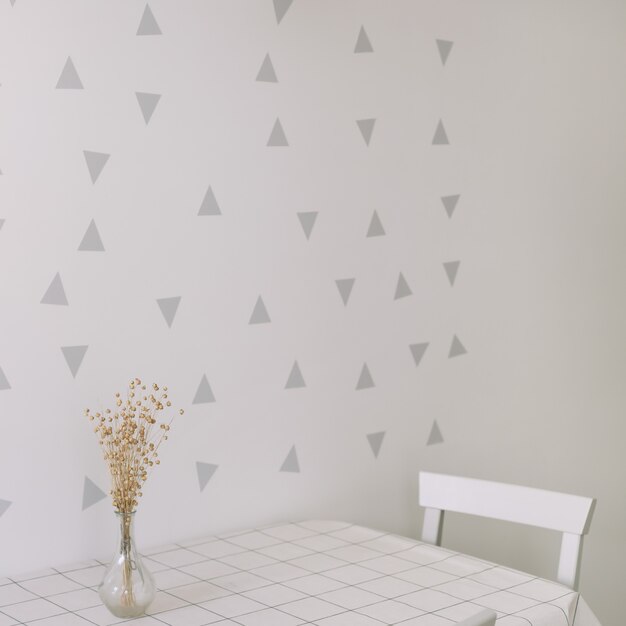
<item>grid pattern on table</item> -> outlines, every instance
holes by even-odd
[[[235,532],[171,545],[144,552],[146,565],[153,572],[159,591],[146,616],[124,621],[111,615],[101,603],[97,591],[106,564],[96,560],[0,580],[0,626],[23,624],[35,626],[107,626],[131,620],[135,626],[204,626],[208,624],[250,626],[298,626],[305,623],[320,626],[379,626],[383,624],[402,624],[406,626],[450,626],[488,607],[498,613],[497,626],[572,626],[579,594],[561,585],[478,559],[403,537],[347,523],[331,521],[304,521]]]

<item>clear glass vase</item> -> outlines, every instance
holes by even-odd
[[[116,513],[119,524],[119,533],[115,556],[106,571],[103,580],[98,589],[100,597],[104,604],[114,616],[122,618],[136,617],[143,614],[155,597],[156,589],[152,575],[143,564],[140,556],[136,550],[134,538],[134,513]]]

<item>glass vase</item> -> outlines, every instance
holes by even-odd
[[[148,569],[144,566],[135,546],[134,535],[134,513],[116,513],[119,524],[119,532],[115,556],[106,571],[98,590],[101,599],[104,604],[114,616],[122,618],[136,617],[143,614],[155,597],[156,590],[153,578]]]

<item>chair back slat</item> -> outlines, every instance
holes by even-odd
[[[420,505],[426,508],[463,513],[540,527],[578,535],[582,535],[588,532],[595,502],[593,498],[572,495],[515,485],[427,472],[421,472],[419,483],[420,487],[419,496]]]

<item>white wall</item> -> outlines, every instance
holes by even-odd
[[[150,480],[137,522],[142,544],[289,518],[330,517],[416,534],[416,472],[421,467],[593,495],[600,500],[583,562],[582,591],[605,626],[619,626],[626,509],[623,491],[624,328],[623,253],[626,141],[624,69],[626,5],[619,1],[451,2],[296,0],[278,26],[271,0],[150,1],[161,36],[135,36],[146,2],[102,3],[5,0],[0,7],[0,309],[0,367],[7,381],[1,394],[0,575],[107,553],[115,529],[106,499],[83,509],[85,476],[106,491],[107,477],[82,407],[103,405],[135,374],[170,385],[173,399],[189,410],[175,425],[160,469]],[[552,535],[451,518],[444,536],[448,545],[551,576],[559,543]],[[72,57],[84,90],[54,89],[68,56]],[[56,272],[60,275],[69,305],[40,304]],[[61,346],[90,346],[74,379],[64,359]],[[111,154],[99,178],[92,184],[82,151]],[[142,118],[134,92],[162,94],[149,125]],[[92,218],[102,238],[105,252],[77,251]],[[155,299],[176,296],[182,301],[169,329]],[[222,215],[197,216],[209,184],[215,193]],[[266,53],[270,54],[279,83],[254,81]],[[277,116],[284,128],[290,147],[265,146]],[[271,324],[248,325],[259,294],[268,308]],[[203,491],[197,482],[196,461],[220,466]],[[191,404],[204,373],[217,401]],[[284,389],[295,359],[299,364],[307,387]],[[360,27],[364,25],[375,52],[353,54]],[[369,148],[360,134],[355,120],[377,118]],[[376,387],[355,391],[364,361],[368,363]],[[451,145],[430,145],[439,118],[443,120]],[[307,241],[296,214],[319,212]],[[457,281],[451,288],[441,263],[461,260]],[[300,473],[278,471],[295,444]],[[346,307],[334,281],[357,279]],[[430,345],[416,369],[408,345],[422,342]],[[367,434],[386,432],[378,458],[370,451]],[[461,194],[453,218],[448,218],[440,197]],[[387,235],[365,237],[375,210]],[[469,353],[448,359],[452,336],[457,335]],[[400,271],[413,295],[393,300]],[[455,42],[443,67],[435,39]],[[445,442],[426,446],[435,419]]]

